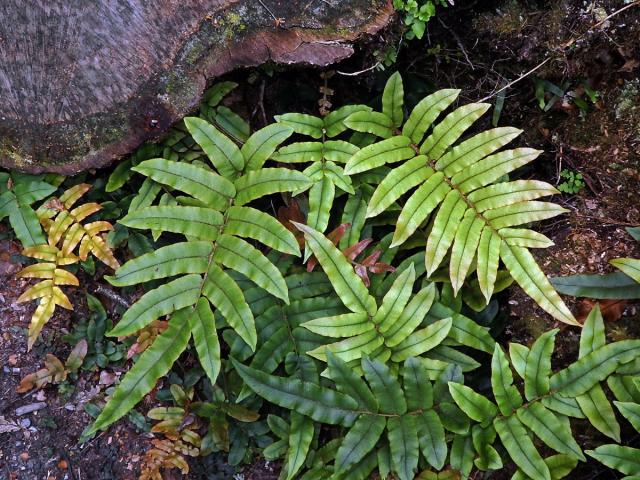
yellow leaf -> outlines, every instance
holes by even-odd
[[[54,271],[56,267],[55,263],[38,263],[26,267],[16,275],[20,278],[33,278],[52,279],[54,275]]]
[[[76,222],[80,222],[97,211],[101,210],[102,207],[98,204],[94,202],[84,204],[70,211],[70,213],[74,218]]]
[[[84,228],[87,234],[94,236],[101,232],[113,230],[113,226],[109,222],[103,221],[95,221],[97,222],[92,222],[85,225]]]
[[[79,258],[75,255],[71,253],[65,254],[61,253],[58,258],[57,261],[57,265],[60,266],[68,265],[76,263],[79,261]]]
[[[78,254],[79,258],[84,261],[87,259],[88,254],[91,250],[92,244],[92,240],[90,236],[85,236],[82,240],[80,244],[80,248]]]
[[[85,229],[80,223],[76,223],[70,227],[65,236],[61,250],[64,255],[67,255],[71,253],[81,241],[85,234]]]
[[[32,318],[29,326],[28,339],[28,350],[31,349],[43,327],[53,315],[55,307],[55,303],[51,297],[45,297],[40,302]]]
[[[113,253],[106,244],[104,240],[100,236],[92,237],[91,246],[91,251],[93,255],[107,265],[113,268],[115,271],[120,265],[116,258],[114,257]]]
[[[17,302],[20,303],[32,300],[43,297],[48,297],[52,295],[53,289],[53,280],[44,280],[31,287],[26,291],[18,298]]]
[[[27,247],[23,249],[22,254],[29,257],[47,261],[50,262],[56,262],[58,254],[58,250],[55,246],[47,245],[39,245],[31,247]]]
[[[91,184],[79,184],[73,187],[72,187],[67,190],[60,196],[59,201],[63,203],[65,208],[70,209],[77,201],[80,198],[89,190],[91,189]]]
[[[73,217],[67,211],[63,211],[58,214],[50,227],[48,231],[48,241],[51,246],[56,246],[65,234],[69,228],[74,222]]]
[[[73,307],[68,298],[62,291],[59,287],[53,286],[53,293],[52,297],[55,304],[60,306],[68,310],[73,310]]]
[[[79,281],[76,276],[69,272],[63,269],[56,268],[54,272],[54,283],[57,285],[68,285],[79,286]]]

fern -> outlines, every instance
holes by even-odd
[[[234,366],[245,382],[257,393],[273,403],[292,410],[298,414],[326,424],[349,427],[336,452],[333,465],[323,465],[316,469],[316,474],[334,475],[338,478],[367,478],[378,462],[365,460],[373,454],[374,459],[382,454],[389,444],[392,469],[400,479],[412,479],[421,453],[429,463],[438,469],[444,464],[447,454],[444,427],[436,411],[434,388],[419,360],[412,358],[405,361],[402,370],[402,384],[383,363],[362,357],[361,366],[366,382],[342,361],[329,353],[328,357],[330,377],[335,381],[336,389],[325,387],[316,383],[268,375],[234,361]],[[288,427],[289,434],[299,428],[293,423]]]
[[[586,460],[572,435],[568,417],[585,418],[598,429],[619,441],[619,427],[612,408],[601,389],[599,382],[616,377],[616,372],[627,369],[640,356],[640,340],[627,340],[605,345],[604,328],[599,308],[595,308],[586,321],[580,341],[580,355],[578,360],[559,372],[552,374],[550,364],[556,330],[545,333],[528,349],[520,345],[511,345],[511,363],[524,381],[525,400],[514,384],[508,358],[498,345],[493,355],[491,383],[495,402],[465,386],[449,383],[450,392],[458,405],[476,424],[472,429],[494,429],[510,457],[521,470],[521,475],[532,478],[556,478],[530,438],[529,431],[550,448],[575,460]],[[479,457],[474,464],[479,468],[489,464],[489,456],[483,459],[483,452],[477,451]]]
[[[56,305],[72,311],[73,306],[60,287],[66,285],[79,286],[79,281],[75,275],[61,267],[87,260],[90,253],[112,268],[117,268],[119,264],[101,233],[112,229],[112,225],[105,221],[96,221],[84,224],[80,222],[103,208],[99,204],[92,202],[72,208],[76,203],[92,186],[86,184],[80,184],[66,190],[59,198],[52,198],[46,202],[35,212],[47,235],[41,244],[25,248],[22,254],[41,261],[18,272],[18,277],[43,279],[38,283],[31,287],[19,297],[18,302],[24,302],[38,299],[39,303],[31,319],[28,335],[28,350],[31,349],[43,327],[53,315]],[[73,253],[77,248],[78,254]]]
[[[0,221],[7,217],[18,239],[24,247],[32,247],[45,243],[46,241],[37,216],[31,205],[36,202],[42,200],[52,194],[56,189],[59,178],[49,183],[43,175],[33,176],[15,172],[11,174],[0,172]]]
[[[552,479],[565,477],[585,456],[572,435],[569,417],[585,418],[599,428],[594,408],[581,400],[585,395],[594,398],[596,410],[606,411],[609,407],[608,401],[593,394],[601,382],[636,370],[640,354],[640,340],[626,340],[610,344],[604,344],[604,331],[600,311],[596,308],[588,318],[582,333],[579,359],[559,372],[551,373],[551,358],[557,329],[544,334],[530,347],[511,343],[509,358],[497,344],[493,353],[491,368],[492,399],[463,384],[459,367],[452,365],[437,375],[432,384],[428,360],[410,357],[404,360],[397,377],[391,367],[364,355],[359,361],[364,377],[337,356],[327,351],[328,373],[334,387],[314,381],[275,376],[233,361],[236,370],[251,389],[270,402],[324,424],[343,426],[345,430],[334,455],[320,465],[312,467],[313,474],[347,478],[366,478],[377,466],[381,474],[389,468],[401,479],[413,479],[421,458],[437,472],[447,464],[467,479],[474,467],[480,470],[502,469],[504,451],[520,469],[514,478]],[[611,444],[587,453],[628,474],[635,474],[637,466],[636,450]],[[297,427],[270,418],[269,424],[279,439],[266,451],[275,458],[275,454],[288,455],[285,438]],[[615,405],[635,427],[639,427],[639,403],[619,401]],[[559,454],[543,458],[536,445],[540,442]],[[511,365],[524,382],[524,395],[514,382]],[[629,385],[634,396],[640,394],[637,380]],[[494,447],[498,438],[504,449]]]
[[[200,109],[201,117],[213,124],[227,135],[239,142],[245,143],[250,135],[250,127],[242,118],[230,109],[220,104],[223,98],[235,89],[239,84],[227,81],[213,85],[205,94]]]
[[[147,417],[158,422],[151,429],[151,433],[160,434],[166,438],[160,439],[154,438],[151,442],[154,447],[146,451],[141,469],[140,480],[162,479],[161,469],[179,468],[183,475],[189,474],[189,467],[185,457],[197,457],[200,453],[202,439],[197,430],[202,426],[196,417],[187,418],[189,409],[194,392],[192,388],[185,392],[179,385],[173,384],[170,389],[173,399],[177,406],[169,407],[157,407],[149,410]]]
[[[79,184],[66,190],[60,197],[49,200],[38,209],[38,216],[48,236],[48,244],[52,246],[59,245],[63,255],[69,255],[78,247],[78,259],[86,261],[90,253],[105,264],[114,269],[119,268],[119,263],[101,234],[114,228],[108,221],[96,221],[84,224],[84,220],[102,209],[100,204],[93,202],[88,203],[72,208],[92,187],[88,184]]]
[[[198,163],[191,164],[160,158],[143,161],[133,169],[155,182],[187,195],[177,197],[178,205],[148,206],[130,213],[119,222],[128,227],[185,235],[186,239],[129,261],[108,280],[115,286],[134,285],[160,279],[175,278],[146,293],[125,313],[119,322],[108,334],[112,336],[125,336],[133,334],[164,315],[171,315],[169,326],[143,354],[115,391],[109,402],[92,427],[92,433],[107,426],[122,416],[152,388],[158,378],[166,373],[192,337],[202,366],[211,382],[215,383],[220,367],[220,349],[212,306],[223,316],[226,322],[252,350],[256,348],[257,336],[253,314],[237,281],[226,269],[234,270],[285,303],[289,302],[287,286],[278,268],[244,238],[256,240],[269,247],[288,254],[299,254],[299,247],[293,235],[272,217],[245,204],[271,193],[303,190],[311,185],[306,176],[299,172],[283,168],[262,168],[280,143],[292,134],[294,130],[282,125],[271,125],[253,134],[241,148],[204,119],[192,117],[184,119],[186,127],[208,157],[213,167]]]
[[[54,314],[57,305],[68,310],[74,309],[71,302],[60,287],[66,285],[79,286],[79,281],[76,276],[62,267],[78,262],[78,257],[72,254],[65,255],[55,246],[43,245],[28,247],[23,250],[22,254],[42,261],[26,267],[16,275],[21,278],[37,278],[42,280],[28,289],[18,298],[18,303],[35,300],[39,301],[37,308],[32,316],[28,331],[28,351],[32,348],[42,329]]]
[[[181,122],[172,128],[162,142],[145,144],[141,147],[127,159],[119,163],[109,177],[107,184],[105,188],[106,192],[113,192],[124,186],[131,178],[135,172],[131,169],[143,161],[160,157],[172,160],[180,160],[192,161],[205,156],[205,154],[189,133],[188,129]],[[236,141],[245,142],[250,135],[249,126],[242,118],[226,107],[219,105],[223,98],[236,88],[238,84],[231,82],[221,82],[212,86],[204,95],[200,111],[202,118],[212,123]],[[145,206],[150,206],[161,190],[161,186],[149,180],[131,201],[134,206],[140,202]]]
[[[576,325],[576,321],[539,268],[528,249],[548,247],[553,243],[545,237],[531,230],[513,227],[558,215],[566,211],[555,204],[535,200],[557,192],[550,184],[533,180],[499,181],[508,173],[534,160],[541,152],[526,148],[498,151],[522,132],[513,128],[497,128],[480,133],[456,145],[456,141],[489,108],[489,104],[471,104],[458,108],[434,125],[438,116],[457,99],[459,91],[450,89],[438,91],[419,102],[404,123],[402,79],[397,72],[390,79],[384,91],[382,112],[356,111],[345,120],[345,125],[357,131],[376,135],[382,140],[363,148],[350,158],[343,171],[349,175],[372,170],[390,163],[405,162],[392,170],[380,183],[368,204],[366,216],[372,218],[384,212],[403,196],[414,189],[405,202],[398,217],[391,247],[402,245],[428,221],[425,263],[428,276],[433,274],[450,250],[449,273],[454,293],[461,288],[474,263],[480,288],[488,303],[494,289],[500,258],[517,283],[544,309],[560,321]]]
[[[413,262],[392,277],[393,282],[385,293],[380,305],[367,289],[348,261],[329,239],[306,225],[295,224],[304,233],[307,243],[328,277],[336,293],[349,312],[312,319],[301,325],[310,331],[323,336],[345,339],[337,342],[321,346],[306,353],[325,362],[329,352],[346,362],[356,361],[365,355],[382,362],[401,362],[410,357],[417,357],[439,346],[445,339],[486,351],[492,351],[493,341],[487,331],[469,319],[452,311],[440,308],[438,313],[445,316],[431,321],[425,318],[435,301],[436,291],[434,284],[429,283],[413,296],[413,290],[416,277]]]
[[[356,146],[343,140],[333,139],[347,129],[343,122],[350,114],[360,111],[370,111],[370,108],[362,105],[350,105],[339,109],[322,118],[307,114],[289,113],[275,117],[278,122],[292,128],[296,133],[312,137],[315,141],[293,143],[279,149],[274,159],[279,162],[288,164],[311,163],[303,172],[314,182],[309,191],[309,209],[306,223],[313,228],[321,232],[325,231],[329,223],[330,215],[336,193],[336,188],[350,195],[355,194],[350,176],[345,175],[342,165],[347,162],[351,156],[360,149]]]

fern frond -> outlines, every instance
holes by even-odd
[[[509,360],[500,347],[496,345],[492,362],[492,392],[496,403],[460,383],[450,382],[449,389],[454,401],[470,419],[479,423],[471,429],[494,428],[507,452],[523,473],[532,478],[554,478],[551,468],[555,463],[542,458],[530,436],[529,431],[550,448],[573,459],[572,466],[578,460],[585,461],[585,457],[572,435],[570,422],[565,415],[586,418],[596,428],[619,441],[619,426],[609,403],[598,382],[608,378],[616,378],[614,372],[622,365],[627,365],[640,356],[640,340],[627,340],[605,345],[604,328],[600,311],[597,307],[589,315],[582,332],[579,359],[564,369],[552,375],[550,363],[556,330],[548,332],[539,338],[530,349],[512,344],[510,348],[510,360],[516,370],[524,379],[527,402],[524,403],[518,388],[514,385]],[[629,414],[633,426],[635,406],[620,409]],[[481,469],[487,467],[484,462],[476,460],[476,466]],[[490,436],[482,445],[494,443]],[[610,460],[603,456],[601,460],[606,464]],[[482,457],[482,451],[476,446],[477,453]],[[619,465],[629,465],[623,460]],[[577,415],[573,415],[573,409],[577,409]]]
[[[543,248],[549,245],[548,239],[513,228],[528,223],[553,217],[567,211],[559,206],[535,200],[558,192],[550,185],[536,181],[522,181],[500,182],[504,176],[535,159],[541,152],[526,148],[498,151],[522,132],[512,128],[498,128],[480,133],[456,145],[457,140],[488,110],[488,104],[472,104],[460,107],[435,124],[436,118],[457,98],[458,90],[441,90],[427,97],[415,107],[400,133],[391,130],[401,125],[401,78],[395,73],[389,81],[384,94],[386,105],[381,113],[361,111],[347,118],[344,123],[356,131],[372,133],[384,139],[363,148],[351,157],[344,168],[349,175],[370,170],[391,163],[404,162],[388,174],[377,187],[367,207],[367,218],[380,215],[404,195],[409,194],[398,218],[391,247],[402,245],[430,219],[425,258],[427,274],[432,275],[450,251],[449,273],[455,294],[460,290],[472,267],[472,259],[477,256],[477,274],[480,288],[488,304],[493,291],[500,259],[527,294],[554,317],[566,323],[578,325],[526,248]]]
[[[241,148],[214,126],[199,118],[186,118],[185,126],[217,171],[202,162],[187,163],[165,158],[157,158],[141,161],[133,169],[159,185],[186,194],[176,198],[178,204],[150,205],[130,212],[120,223],[131,228],[150,229],[155,236],[165,231],[184,235],[187,240],[151,252],[129,261],[107,279],[115,285],[136,285],[160,278],[175,277],[170,281],[150,290],[127,310],[120,321],[107,335],[128,336],[167,315],[180,331],[180,343],[172,345],[162,369],[153,367],[155,357],[150,353],[162,348],[167,329],[144,353],[119,386],[93,427],[93,431],[106,427],[123,415],[148,392],[186,347],[191,335],[205,373],[213,385],[220,370],[220,348],[213,316],[218,313],[251,350],[256,350],[257,335],[253,313],[239,283],[255,285],[288,304],[289,298],[288,288],[280,271],[266,255],[242,238],[257,240],[284,253],[300,253],[292,233],[277,221],[245,204],[271,193],[306,189],[309,185],[309,179],[302,173],[284,168],[261,168],[279,145],[294,132],[286,125],[271,125],[251,135]],[[137,382],[134,391],[130,391],[132,382]]]
[[[370,108],[362,105],[354,105],[341,108],[322,118],[306,114],[290,113],[274,117],[278,123],[292,128],[296,133],[314,138],[320,141],[310,142],[297,142],[280,148],[274,158],[277,162],[288,163],[311,163],[304,172],[313,183],[309,191],[309,208],[306,224],[321,232],[325,231],[329,223],[330,214],[336,195],[336,187],[343,192],[353,194],[352,181],[348,175],[337,163],[343,163],[359,150],[356,146],[343,140],[330,140],[347,129],[343,122],[346,117],[357,112],[370,111]],[[309,258],[307,253],[304,258]]]
[[[452,311],[448,317],[444,308],[434,311],[435,315],[445,314],[428,323],[423,322],[435,300],[435,285],[429,284],[413,296],[413,289],[416,277],[413,263],[409,263],[407,267],[396,275],[378,306],[376,300],[369,292],[348,261],[329,239],[307,226],[295,223],[297,227],[304,232],[307,243],[316,257],[343,303],[353,313],[317,318],[303,324],[309,331],[330,337],[344,338],[336,342],[322,345],[306,353],[325,362],[329,352],[346,362],[355,361],[366,355],[381,361],[401,362],[410,357],[416,357],[434,350],[447,338],[459,343],[483,350],[493,348],[493,342],[486,331],[469,319]]]

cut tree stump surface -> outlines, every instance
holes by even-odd
[[[131,152],[145,141],[158,138],[176,121],[197,107],[209,80],[239,67],[255,66],[270,60],[282,64],[306,64],[323,66],[345,58],[353,52],[352,43],[363,33],[374,33],[386,24],[393,12],[390,0],[96,0],[3,0],[0,6],[0,166],[36,173],[45,171],[69,174],[105,165]]]

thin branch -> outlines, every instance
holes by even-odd
[[[509,83],[501,88],[495,92],[479,100],[479,102],[483,102],[495,96],[519,82],[533,73],[539,69],[551,60],[552,60],[552,57],[549,57],[530,70],[525,73],[521,75],[515,80]]]
[[[108,298],[114,302],[128,309],[132,304],[127,300],[118,294],[116,292],[101,284],[97,284],[93,289],[93,293],[100,294]]]
[[[585,32],[579,36],[571,40],[562,46],[564,50],[581,39],[591,31],[597,28],[605,23],[612,18],[626,10],[635,6],[640,6],[640,0],[637,0],[615,11],[603,19],[593,25]]]
[[[266,11],[270,14],[277,26],[279,25],[279,20],[265,4],[262,0],[258,0],[258,1]]]
[[[630,8],[636,6],[640,6],[640,0],[635,0],[635,1],[615,11],[600,21],[591,26],[586,32],[579,36],[572,39],[560,47],[560,51],[562,52],[582,38],[589,32],[603,24],[610,19]],[[479,102],[483,102],[495,96],[519,82],[533,73],[550,61],[554,57],[549,57],[535,67],[495,92],[479,100]]]
[[[381,63],[381,61],[378,61],[373,65],[363,70],[355,72],[344,72],[337,70],[336,69],[336,73],[346,76],[357,76],[372,70],[378,67]]]
[[[461,40],[457,33],[444,23],[444,21],[438,16],[437,18],[440,24],[451,33],[462,53],[466,61],[471,68],[471,70],[475,70],[475,66],[471,61]]]

